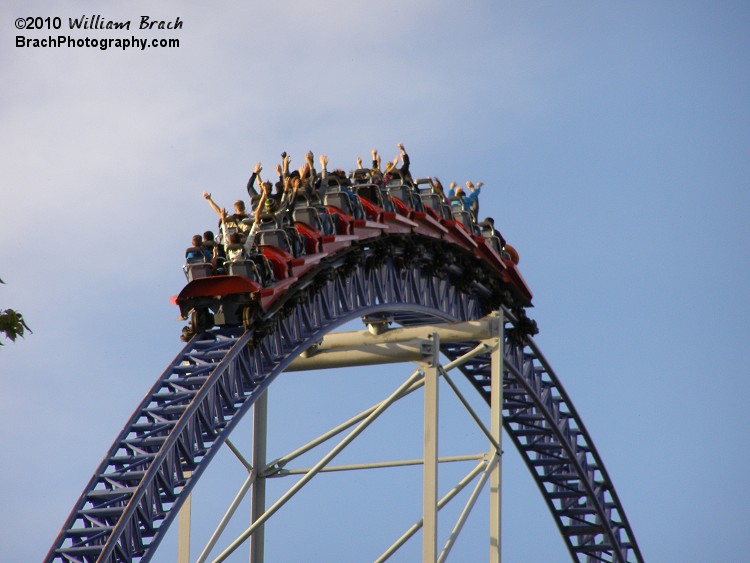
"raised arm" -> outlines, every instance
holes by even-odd
[[[289,202],[290,195],[291,189],[291,179],[288,175],[284,180],[283,185],[281,189],[281,195],[279,199],[279,209],[287,209]]]
[[[321,177],[326,180],[327,174],[328,157],[325,155],[320,155],[319,160],[320,160],[321,168]]]
[[[212,199],[212,197],[210,193],[204,191],[202,194],[203,198],[204,197],[211,207],[217,214],[221,219],[222,216],[222,211],[223,211]]]
[[[410,160],[408,155],[402,143],[398,143],[397,147],[400,151],[400,155],[402,163],[401,169],[402,176],[406,178],[409,174]]]
[[[268,197],[268,192],[270,191],[270,187],[266,188],[265,184],[262,189],[261,197],[254,211],[254,217],[255,225],[257,225],[265,203]]]
[[[303,175],[302,180],[302,187],[308,192],[314,189],[317,178],[317,172],[315,167],[314,156],[313,151],[308,151],[305,156],[306,160],[307,176]]]
[[[305,156],[305,160],[307,167],[310,171],[314,171],[315,167],[314,166],[314,155],[312,151],[308,151]]]
[[[471,182],[467,180],[466,185],[469,192],[465,197],[464,202],[465,206],[472,206],[478,199],[483,183],[479,182],[475,185]]]
[[[225,250],[229,243],[229,234],[227,231],[226,221],[227,217],[227,213],[226,209],[220,209],[219,214],[221,221],[220,229],[222,236],[222,240]]]
[[[256,179],[259,178],[260,170],[261,172],[262,168],[260,161],[255,166],[249,180],[247,184],[247,190],[250,197],[252,198],[253,195],[259,195],[254,186]]]
[[[478,197],[481,190],[481,187],[484,185],[483,182],[477,182],[476,185],[469,181],[467,181],[466,184],[467,189],[474,194],[475,194],[475,197]]]
[[[289,165],[291,160],[287,153],[283,151],[282,156],[282,177],[284,178],[288,177],[289,173]]]

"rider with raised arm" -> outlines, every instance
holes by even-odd
[[[203,196],[207,201],[213,210],[216,212],[220,219],[220,223],[228,233],[235,232],[239,232],[243,238],[251,227],[248,224],[248,216],[246,213],[244,201],[238,200],[234,202],[234,213],[229,215],[226,209],[220,208],[213,200],[211,194],[207,192],[203,192]]]
[[[455,182],[451,182],[448,197],[454,206],[458,205],[465,211],[471,212],[476,221],[479,209],[478,199],[480,194],[481,188],[484,184],[477,181],[476,186],[471,182],[467,180],[466,185],[468,195],[462,187],[457,186]]]
[[[255,166],[247,184],[247,191],[251,199],[255,196],[259,195],[254,186],[256,179],[259,179],[260,183],[260,173],[262,170],[262,166],[259,161]]]

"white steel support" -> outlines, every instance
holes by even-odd
[[[178,539],[178,546],[177,563],[190,563],[190,558],[191,523],[191,507],[192,495],[188,495],[179,512]],[[188,478],[191,476],[191,472],[186,472],[185,477]]]
[[[267,438],[267,423],[268,389],[258,397],[253,406],[253,430],[252,463],[256,470],[256,477],[251,496],[251,524],[255,523],[266,511],[266,478],[263,474],[266,466]],[[264,525],[261,523],[250,538],[250,563],[264,563]]]
[[[371,463],[343,465],[323,468],[319,473],[324,473],[376,469],[424,465],[424,459],[413,459],[411,460],[403,460]],[[438,459],[438,464],[486,459],[486,453],[482,454],[457,456],[452,456]],[[268,477],[284,477],[292,475],[305,475],[310,469],[302,469],[288,470],[282,469],[277,473]]]
[[[256,473],[254,470],[248,476],[230,505],[230,506],[198,558],[196,559],[196,563],[204,563],[220,538],[232,518],[255,481]]]
[[[489,476],[494,469],[499,460],[499,456],[494,456],[485,470],[482,474],[458,519],[438,559],[438,563],[444,563],[446,560],[467,519],[488,479]]]
[[[503,379],[504,333],[503,315],[500,311],[500,321],[496,326],[497,346],[491,351],[491,396],[490,405],[491,417],[490,432],[493,439],[493,443],[499,445],[502,449],[502,433]],[[502,470],[502,450],[493,448],[494,453],[497,457],[497,461],[490,475],[490,550],[489,559],[490,563],[501,563],[501,500]]]
[[[424,377],[421,370],[417,370],[395,391],[385,400],[379,404],[377,408],[327,454],[283,495],[271,506],[248,528],[233,541],[213,562],[218,563],[224,561],[262,525],[285,504],[335,457],[344,449],[387,409],[402,396],[404,392],[408,389],[418,380]]]
[[[382,402],[374,405],[308,443],[292,452],[282,456],[269,464],[271,466],[281,468],[293,460],[339,434],[345,431],[366,418],[374,411],[381,406]],[[482,342],[473,349],[445,365],[440,367],[442,373],[444,374],[462,365],[468,361],[480,355],[488,353],[492,349],[492,345]],[[423,378],[415,382],[409,387],[405,389],[400,398],[402,398],[419,389],[425,384]],[[420,347],[412,360],[419,361],[422,357],[420,343]]]
[[[264,559],[264,523],[285,504],[318,473],[423,464],[423,496],[422,517],[376,561],[385,561],[418,530],[422,528],[422,561],[432,563],[446,559],[485,483],[490,482],[490,562],[501,563],[501,457],[503,353],[503,314],[495,313],[477,321],[386,330],[330,334],[294,361],[287,371],[291,371],[381,363],[415,361],[420,367],[386,399],[333,428],[307,444],[269,463],[267,459],[267,391],[258,397],[254,405],[252,464],[245,460],[229,440],[228,445],[248,470],[248,478],[198,561],[204,561],[245,494],[251,486],[251,525],[214,559],[214,563],[224,561],[245,541],[250,540],[250,563],[262,563]],[[360,434],[393,404],[424,385],[423,459],[331,466],[330,462]],[[442,375],[490,444],[489,452],[483,455],[481,463],[442,499],[438,499],[438,467],[440,462],[477,459],[481,456],[456,456],[441,460],[438,456],[439,402],[439,380]],[[489,353],[491,365],[491,423],[488,428],[446,373],[476,357]],[[441,553],[438,549],[438,513],[441,508],[480,473],[483,473]],[[286,469],[288,463],[346,430],[352,431],[312,467],[307,469]],[[302,478],[270,506],[266,508],[266,478],[301,474]],[[477,346],[444,366],[440,365],[440,345],[475,342]],[[187,561],[188,554],[180,562]]]
[[[224,531],[255,481],[258,472],[244,457],[231,440],[227,439],[226,442],[227,447],[234,453],[237,458],[248,471],[248,476],[228,508],[217,527],[197,559],[194,563],[204,563],[220,538]]]
[[[424,368],[424,458],[423,481],[423,542],[422,559],[423,563],[435,563],[437,558],[438,468],[438,408],[439,358],[440,337],[434,332],[431,342],[424,343],[425,364]]]
[[[286,371],[303,371],[411,361],[421,361],[421,343],[435,333],[439,334],[441,342],[445,343],[488,340],[495,337],[500,319],[495,313],[479,320],[460,323],[443,324],[393,329],[376,334],[366,331],[359,331],[327,334],[318,345],[310,347],[307,351],[293,361]]]
[[[457,342],[483,340],[496,337],[497,325],[499,317],[494,313],[479,320],[455,323],[447,323],[390,329],[374,334],[368,330],[347,332],[330,333],[324,336],[317,349],[322,350],[328,350],[344,348],[361,347],[369,345],[405,342],[418,339],[429,339],[433,333],[438,333],[442,342]]]
[[[438,502],[438,509],[442,509],[446,505],[462,491],[478,475],[484,471],[487,465],[486,460],[483,460]],[[375,563],[382,563],[388,559],[405,543],[416,533],[421,529],[423,522],[421,518],[414,524],[391,546],[379,557],[375,561]]]

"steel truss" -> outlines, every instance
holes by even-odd
[[[476,287],[440,269],[441,256],[427,254],[419,260],[404,260],[396,245],[385,257],[376,247],[360,246],[326,263],[326,268],[296,285],[269,316],[249,329],[221,329],[199,334],[187,344],[161,376],[132,415],[82,493],[47,556],[45,561],[146,561],[151,558],[172,521],[214,456],[243,416],[271,384],[300,355],[337,327],[358,317],[385,320],[405,326],[479,319],[491,312],[492,305]],[[532,340],[518,331],[521,321],[508,311],[504,341],[503,426],[520,452],[542,493],[574,560],[607,561],[642,561],[642,556],[615,490],[585,427],[556,376]],[[465,363],[459,368],[484,398],[490,401],[489,352]],[[441,352],[452,361],[476,347],[476,342],[442,344]]]
[[[385,399],[295,450],[274,460],[270,464],[265,461],[265,452],[259,457],[253,456],[252,468],[247,466],[250,480],[259,483],[264,479],[301,475],[301,479],[269,507],[253,513],[253,524],[212,561],[218,563],[225,560],[246,541],[251,540],[251,561],[263,562],[262,548],[256,549],[255,542],[263,543],[262,527],[267,520],[319,473],[349,471],[418,465],[424,466],[426,491],[433,490],[435,496],[426,499],[425,514],[431,513],[434,521],[430,527],[422,519],[413,526],[376,561],[384,561],[421,528],[427,528],[424,537],[437,548],[436,512],[468,485],[477,475],[483,474],[469,502],[440,556],[433,552],[426,560],[444,561],[479,493],[498,463],[500,447],[497,439],[489,437],[494,450],[480,454],[437,458],[437,382],[440,371],[445,373],[480,353],[486,352],[487,346],[481,345],[445,367],[439,365],[437,341],[439,334],[429,333],[431,338],[422,342],[422,347],[414,350],[412,360],[423,365]],[[337,466],[328,466],[334,458],[394,404],[420,388],[425,388],[425,448],[433,454],[417,460],[404,460]],[[468,461],[479,461],[478,465],[439,502],[436,497],[437,489],[437,464]],[[286,469],[289,463],[348,430],[347,435],[312,467],[304,469]],[[205,561],[248,488],[244,484],[204,550],[198,558],[197,563]],[[263,429],[259,434],[255,424],[260,421],[255,417],[253,447],[261,446],[265,450],[265,438]],[[489,432],[479,420],[479,425],[488,436]],[[427,390],[435,385],[434,394]],[[499,365],[496,379],[500,379]],[[495,338],[494,347],[499,344]],[[253,497],[253,507],[257,506]]]

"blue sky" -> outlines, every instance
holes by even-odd
[[[168,301],[182,286],[181,255],[192,234],[213,226],[215,217],[199,196],[206,189],[224,206],[242,196],[249,171],[258,160],[270,171],[284,149],[298,165],[308,148],[346,169],[376,146],[388,158],[404,143],[416,174],[485,182],[480,204],[521,254],[520,269],[534,291],[539,344],[563,382],[603,457],[645,556],[654,562],[737,561],[744,555],[750,493],[745,483],[748,373],[743,354],[748,337],[750,178],[750,6],[743,2],[436,2],[284,1],[261,7],[227,2],[163,2],[162,3],[6,2],[0,10],[5,33],[0,49],[0,186],[1,307],[22,310],[34,334],[0,350],[0,441],[3,445],[0,524],[0,556],[9,561],[40,560],[102,456],[143,395],[180,348],[177,311]],[[271,560],[368,560],[403,531],[394,514],[418,515],[418,474],[400,470],[408,495],[388,476],[327,476],[286,511],[268,539]],[[389,370],[375,370],[374,382],[353,374],[293,375],[271,387],[276,453],[385,395],[398,378]],[[185,22],[182,30],[129,35],[180,38],[180,48],[159,51],[15,48],[16,17],[79,17],[84,14],[137,23],[141,15]],[[504,464],[504,557],[509,562],[567,561],[567,552],[530,477],[509,445]],[[362,451],[418,458],[418,433],[384,451],[420,417],[417,402],[392,418]],[[233,462],[219,459],[206,476],[204,498],[231,497],[242,480],[225,487]],[[321,508],[344,491],[368,492],[357,509],[341,518]],[[482,444],[463,435],[462,415],[446,406],[445,436],[481,450]],[[486,547],[480,534],[457,548],[461,560],[484,560]],[[173,561],[169,538],[154,560]],[[91,37],[116,37],[115,32],[90,32]],[[451,468],[440,486],[453,486]],[[335,414],[329,402],[351,408]]]

